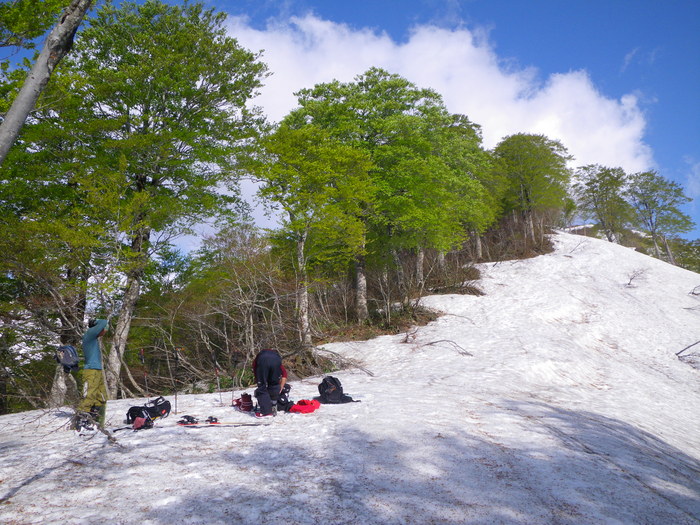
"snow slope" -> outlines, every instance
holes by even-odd
[[[431,296],[424,303],[445,313],[434,323],[400,335],[326,346],[362,365],[335,374],[359,403],[327,406],[310,415],[281,414],[264,426],[187,429],[176,426],[177,415],[171,415],[152,430],[117,432],[118,446],[110,445],[102,434],[86,440],[65,429],[67,411],[29,412],[0,417],[0,522],[6,524],[142,523],[147,524],[410,524],[444,523],[523,524],[700,524],[700,373],[673,354],[700,339],[700,298],[688,293],[700,284],[700,276],[603,241],[566,234],[555,235],[556,252],[533,259],[482,265],[484,296]],[[178,396],[178,415],[214,416],[226,421],[260,422],[229,407],[233,393]],[[128,407],[146,400],[110,401],[107,420],[118,427]],[[292,400],[316,396],[319,377],[293,383]]]

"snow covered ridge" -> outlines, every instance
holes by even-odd
[[[0,522],[4,524],[100,523],[119,524],[314,524],[324,522],[348,524],[611,524],[700,524],[700,372],[677,358],[674,353],[700,339],[700,298],[688,293],[700,284],[700,276],[605,241],[558,233],[555,252],[528,260],[488,264],[482,266],[484,296],[445,295],[426,298],[426,304],[445,313],[435,322],[404,335],[380,337],[366,342],[338,343],[326,347],[360,362],[363,369],[336,372],[347,392],[362,403],[326,406],[309,415],[279,415],[264,426],[188,429],[175,425],[179,415],[214,416],[223,421],[257,421],[229,407],[233,393],[178,396],[178,411],[149,431],[115,433],[120,445],[109,445],[102,434],[86,440],[60,428],[67,422],[67,412],[28,412],[0,417]],[[146,401],[140,399],[109,402],[107,422],[119,427],[128,407]],[[320,377],[293,383],[290,397],[295,400],[316,396]]]

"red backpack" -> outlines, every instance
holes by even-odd
[[[313,412],[318,409],[320,405],[319,401],[315,400],[300,400],[292,406],[289,410],[289,412],[296,413],[309,413]]]

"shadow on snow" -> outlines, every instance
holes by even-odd
[[[543,523],[560,524],[648,523],[698,524],[700,515],[700,462],[654,435],[619,420],[584,411],[565,410],[544,403],[505,401],[486,406],[488,429],[467,421],[417,421],[410,436],[400,434],[388,420],[382,429],[373,421],[371,435],[360,430],[362,423],[347,423],[320,439],[314,436],[307,443],[291,443],[284,437],[285,417],[263,431],[253,427],[220,434],[223,429],[194,431],[190,448],[167,447],[168,433],[185,431],[174,427],[139,432],[123,440],[128,450],[108,446],[94,447],[82,461],[72,464],[64,456],[57,466],[26,473],[25,480],[2,486],[0,514],[15,519],[19,513],[45,523],[60,515],[62,524],[76,522],[54,498],[32,498],[22,489],[36,483],[65,488],[83,510],[74,517],[78,522],[128,523],[285,524],[289,525],[328,522],[340,524],[480,523],[489,524]],[[497,426],[502,417],[516,418],[518,425]],[[85,509],[84,494],[95,498]],[[520,426],[523,435],[512,435]]]
[[[267,523],[310,524],[324,522],[393,524],[416,523],[543,523],[571,524],[612,522],[698,524],[700,516],[700,462],[653,435],[621,421],[591,413],[565,410],[541,403],[504,402],[501,409],[525,419],[556,446],[544,446],[541,439],[515,447],[502,444],[497,438],[457,432],[453,421],[443,432],[422,428],[418,421],[410,447],[390,435],[380,438],[351,427],[341,429],[325,450],[310,449],[296,443],[258,445],[250,452],[231,450],[219,456],[234,471],[246,473],[246,484],[214,479],[208,489],[195,490],[177,503],[163,507],[146,516],[157,523],[185,522],[218,523]],[[202,458],[202,469],[210,458]]]

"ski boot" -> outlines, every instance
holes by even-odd
[[[97,426],[96,422],[91,413],[79,411],[74,416],[72,428],[80,435],[84,435],[93,434],[97,430]]]

